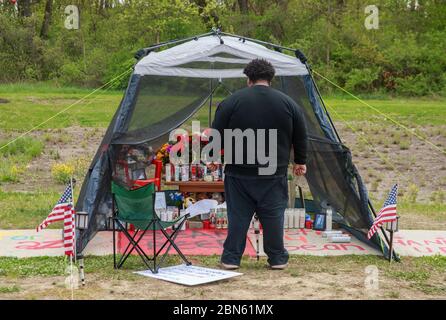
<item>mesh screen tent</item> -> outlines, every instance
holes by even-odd
[[[387,244],[378,233],[369,241],[365,236],[373,221],[372,210],[365,187],[352,161],[349,149],[343,145],[328,115],[304,57],[297,54],[298,58],[281,53],[277,45],[273,51],[255,40],[216,32],[180,41],[173,41],[168,49],[158,50],[166,44],[151,47],[142,51],[142,57],[135,65],[124,96],[114,116],[84,180],[76,206],[77,211],[88,212],[89,224],[87,229],[77,230],[77,252],[81,252],[98,231],[108,230],[108,221],[112,214],[111,182],[112,176],[123,150],[127,150],[130,146],[153,153],[167,141],[170,131],[181,126],[201,108],[214,105],[218,97],[222,98],[245,86],[246,79],[242,68],[254,58],[262,58],[271,62],[277,71],[273,86],[292,97],[303,111],[306,117],[310,142],[306,178],[316,206],[320,208],[322,202],[327,201],[335,210],[334,220],[357,237],[387,254]]]

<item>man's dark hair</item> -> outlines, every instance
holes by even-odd
[[[259,80],[266,80],[269,82],[271,82],[275,74],[275,70],[271,63],[263,59],[254,59],[246,66],[243,72],[249,79],[249,80],[253,82],[257,82]]]

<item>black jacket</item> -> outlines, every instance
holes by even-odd
[[[215,114],[215,118],[211,127],[219,131],[222,137],[222,148],[224,145],[224,129],[239,129],[243,131],[250,128],[254,130],[257,135],[257,129],[277,129],[277,169],[274,175],[285,175],[289,162],[291,148],[293,147],[294,151],[294,162],[298,164],[305,164],[307,157],[307,133],[305,121],[302,110],[293,99],[282,92],[267,86],[259,85],[255,85],[237,91],[219,104]],[[248,164],[246,156],[246,140],[244,146],[243,164],[227,164],[225,173],[229,175],[258,176],[258,168],[263,166],[257,160],[257,156],[254,164]],[[269,150],[269,142],[267,139],[266,150]],[[233,149],[233,161],[235,152],[242,151]],[[229,159],[225,158],[226,163]]]

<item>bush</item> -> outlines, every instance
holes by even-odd
[[[0,170],[0,182],[18,182],[20,177],[25,171],[27,163],[42,153],[43,147],[42,141],[29,137],[25,137],[17,140],[6,147],[0,150],[0,159],[1,163]],[[8,141],[0,141],[0,147],[6,144]]]
[[[348,75],[345,85],[345,89],[352,92],[373,92],[379,77],[380,70],[377,68],[372,69],[368,68],[362,69],[353,69]]]
[[[446,193],[442,190],[439,189],[439,190],[432,192],[431,196],[430,197],[431,202],[443,204],[445,202],[446,198]]]
[[[410,76],[406,78],[395,78],[396,86],[396,92],[403,95],[412,96],[421,96],[431,94],[431,87],[429,83],[429,79],[423,75],[419,74],[414,76]]]
[[[59,163],[52,165],[51,172],[52,178],[57,182],[63,184],[68,182],[73,175],[75,171],[75,167],[71,164]]]
[[[410,184],[408,188],[406,194],[405,192],[404,198],[405,200],[411,203],[415,203],[416,202],[419,191],[419,188],[414,184]]]

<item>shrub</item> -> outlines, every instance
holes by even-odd
[[[439,189],[439,190],[432,192],[431,196],[430,197],[431,202],[443,204],[441,203],[444,203],[446,199],[446,193],[442,190]]]
[[[61,163],[57,163],[52,166],[51,173],[54,180],[59,183],[67,183],[73,175],[75,170],[75,169],[74,165],[70,164]]]
[[[25,137],[17,140],[6,147],[0,150],[0,159],[1,163],[0,170],[0,182],[18,182],[20,177],[24,173],[27,163],[41,154],[43,149],[43,143],[39,140],[29,137]],[[0,140],[0,146],[6,145],[7,141],[1,142]]]
[[[416,202],[419,191],[419,188],[414,184],[410,184],[408,188],[406,194],[405,192],[404,198],[405,200],[411,203],[415,203]]]

